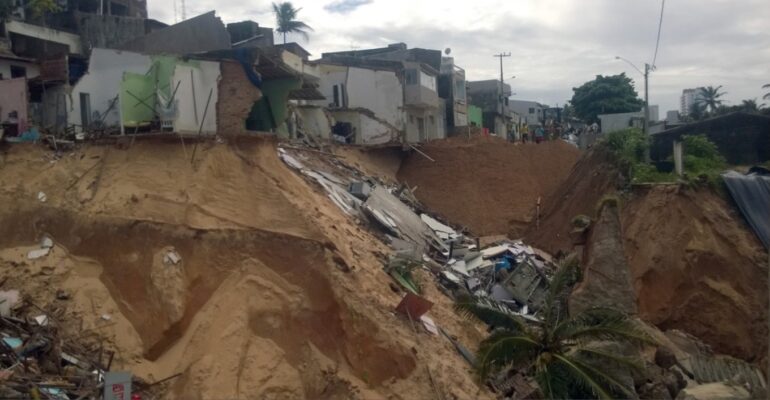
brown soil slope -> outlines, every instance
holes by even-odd
[[[768,320],[766,255],[757,239],[736,209],[721,196],[708,190],[685,190],[675,186],[660,186],[649,189],[638,189],[622,198],[621,215],[625,253],[632,271],[640,316],[664,329],[677,328],[698,336],[718,351],[753,361],[763,358],[767,351]],[[592,151],[579,161],[567,180],[546,202],[544,216],[539,229],[531,228],[526,237],[533,245],[552,252],[570,251],[572,247],[568,236],[573,216],[584,214],[593,217],[598,202],[606,193],[615,193],[619,175],[602,151]]]
[[[60,287],[74,292],[72,300],[63,304],[71,318],[82,318],[84,330],[99,330],[117,351],[114,368],[129,370],[150,382],[181,372],[164,397],[174,399],[249,398],[428,398],[435,396],[431,378],[447,398],[485,398],[489,395],[475,384],[466,364],[447,340],[412,331],[408,322],[391,313],[401,296],[391,291],[380,258],[390,250],[335,207],[327,197],[290,170],[278,159],[274,141],[243,140],[226,145],[209,143],[198,148],[195,164],[178,142],[138,141],[127,151],[110,146],[87,146],[54,161],[50,152],[36,146],[12,146],[0,155],[0,278],[9,277],[3,288],[17,288],[38,298],[53,298]],[[437,323],[472,347],[483,333],[454,314],[448,299],[433,289],[426,296],[436,304],[430,313]],[[27,261],[26,254],[47,233],[56,243],[50,256]],[[179,265],[164,264],[163,256],[172,248],[182,257]],[[47,202],[37,200],[40,191],[46,194]],[[109,314],[110,324],[100,317]]]
[[[470,140],[460,137],[431,142],[419,148],[436,162],[432,162],[414,151],[405,159],[398,174],[399,180],[417,188],[415,194],[428,208],[454,223],[463,225],[476,235],[483,236],[509,233],[509,229],[513,225],[513,238],[523,234],[525,227],[532,221],[538,197],[545,198],[557,189],[579,157],[580,150],[562,141],[547,142],[539,145],[531,144],[513,144],[497,138],[476,136]]]

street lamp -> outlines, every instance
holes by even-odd
[[[650,117],[649,112],[649,101],[648,82],[649,72],[654,70],[654,66],[651,66],[645,62],[644,73],[638,68],[630,61],[620,56],[616,56],[615,59],[624,61],[630,65],[638,72],[643,75],[644,79],[645,100],[643,128],[646,135],[649,135],[649,121]]]

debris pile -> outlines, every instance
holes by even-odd
[[[313,160],[300,154],[303,149],[295,148],[279,148],[279,157],[289,166],[316,182],[327,192],[327,196],[344,212],[350,216],[369,223],[394,250],[394,254],[386,262],[385,269],[395,282],[408,292],[418,294],[422,291],[410,272],[415,268],[424,268],[433,274],[440,289],[454,299],[461,295],[470,295],[496,303],[503,309],[534,321],[538,320],[537,313],[543,305],[555,267],[550,256],[519,241],[499,241],[482,248],[477,239],[453,228],[428,214],[418,212],[423,209],[408,186],[388,185],[345,164],[331,155],[328,164],[308,166]],[[298,150],[291,153],[287,150]]]
[[[60,301],[69,299],[69,294],[61,290],[56,293],[57,301],[45,307],[39,307],[30,300],[22,297],[17,290],[0,291],[0,398],[41,398],[62,400],[69,399],[100,398],[106,387],[112,393],[122,392],[127,400],[131,394],[131,378],[129,373],[110,371],[115,352],[107,348],[97,333],[72,326],[64,326],[74,321],[66,321],[65,308]],[[142,382],[134,380],[135,387],[146,387]],[[133,398],[139,398],[137,393]]]

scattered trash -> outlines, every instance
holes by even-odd
[[[101,317],[102,320],[109,321],[111,320],[111,315],[107,314],[102,314]]]
[[[20,292],[17,290],[9,290],[7,291],[0,291],[0,316],[5,317],[10,317],[12,308],[19,302],[20,298]]]
[[[172,249],[168,251],[167,251],[164,256],[163,261],[166,265],[170,265],[171,264],[176,265],[182,260],[180,255],[173,249]]]
[[[41,326],[46,326],[48,323],[48,316],[46,315],[41,315],[34,317],[35,321]]]
[[[35,260],[46,256],[50,253],[51,249],[49,248],[40,248],[42,249],[37,249],[29,251],[26,257],[30,260]]]
[[[439,334],[437,327],[435,323],[431,318],[426,315],[424,315],[420,317],[420,318],[426,330],[427,331],[432,334],[438,336]]]
[[[37,196],[37,198],[40,202],[44,202],[43,203],[47,201],[47,197],[45,193],[41,191],[40,191]]]
[[[433,303],[417,295],[408,291],[396,308],[396,311],[401,314],[408,317],[412,320],[419,319],[433,307]]]
[[[50,237],[46,236],[43,236],[42,240],[41,238],[41,248],[53,248],[54,244],[53,240]]]

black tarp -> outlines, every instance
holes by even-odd
[[[722,176],[730,193],[744,216],[766,248],[770,248],[770,175],[758,169],[746,175],[733,171],[725,172]]]

